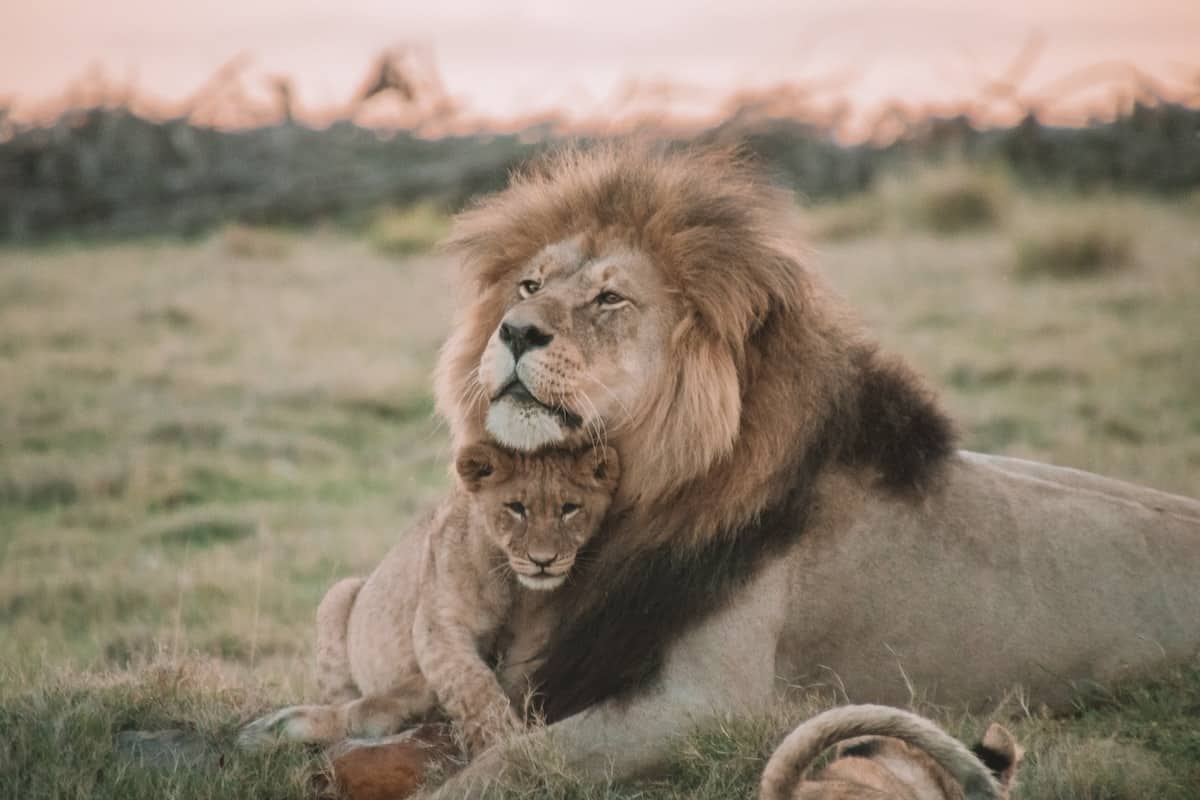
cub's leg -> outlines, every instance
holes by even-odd
[[[478,654],[476,639],[467,627],[446,618],[440,618],[423,602],[418,608],[413,634],[415,651],[419,666],[444,709],[459,726],[472,753],[479,753],[502,738],[505,733],[523,728],[523,721],[515,712],[495,674]]]
[[[358,697],[360,693],[351,673],[347,641],[347,632],[350,615],[359,592],[366,580],[361,578],[348,578],[340,581],[330,588],[319,605],[316,617],[316,677],[319,695],[323,702],[329,704],[340,704],[349,702]]]
[[[333,743],[349,737],[364,738],[377,738],[398,732],[408,725],[427,717],[436,707],[436,696],[419,675],[397,687],[393,694],[363,697],[343,704],[292,706],[258,719],[243,728],[237,741],[244,747],[254,748],[280,739],[308,743]]]

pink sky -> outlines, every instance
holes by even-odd
[[[997,75],[1033,33],[1043,35],[1046,44],[1030,87],[1082,65],[1114,59],[1128,61],[1156,76],[1179,83],[1200,73],[1200,0],[1048,0],[1044,2],[927,0],[901,4],[870,0],[787,2],[749,0],[733,3],[603,0],[599,2],[404,2],[376,0],[212,0],[187,4],[171,0],[13,0],[0,7],[0,93],[24,102],[53,96],[91,65],[100,64],[113,79],[133,79],[142,91],[177,99],[200,85],[223,62],[243,51],[253,55],[251,74],[290,74],[296,81],[300,103],[313,108],[343,102],[361,81],[376,51],[408,41],[431,47],[448,90],[475,110],[505,116],[555,105],[581,112],[600,110],[624,78],[661,79],[713,92],[854,71],[846,92],[860,106],[895,95],[915,104],[973,94],[982,74]]]

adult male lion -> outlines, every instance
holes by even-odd
[[[954,450],[952,427],[912,371],[881,354],[806,263],[791,201],[735,158],[719,153],[659,153],[615,147],[559,153],[515,177],[510,187],[461,217],[454,242],[467,295],[439,366],[437,402],[458,444],[485,432],[516,449],[602,438],[618,448],[624,469],[614,513],[586,559],[586,574],[562,589],[549,620],[530,619],[515,632],[514,653],[538,655],[534,675],[553,736],[576,768],[629,775],[658,764],[671,737],[716,714],[759,711],[791,685],[836,679],[854,701],[895,703],[915,689],[944,703],[983,704],[1020,683],[1037,702],[1062,703],[1080,680],[1108,681],[1154,665],[1191,659],[1200,644],[1200,503],[1080,472]],[[493,779],[504,760],[493,752],[443,787],[445,796],[461,796]]]

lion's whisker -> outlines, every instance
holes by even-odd
[[[599,447],[603,437],[598,426],[598,414],[594,405],[586,394],[580,389],[576,389],[572,392],[572,396],[575,401],[581,401],[590,407],[590,411],[587,411],[585,430],[588,435],[590,445],[594,448]]]
[[[593,375],[585,374],[584,377],[595,383],[607,392],[610,398],[615,402],[624,414],[618,425],[623,424],[625,421],[633,419],[633,415],[629,408],[620,399],[613,390],[609,387],[601,380]]]
[[[607,447],[608,443],[608,429],[607,424],[600,415],[594,402],[584,390],[580,389],[576,393],[578,397],[586,403],[590,409],[590,420],[592,425],[595,429],[601,447]]]
[[[602,439],[601,433],[596,424],[598,416],[594,405],[581,389],[576,388],[571,391],[569,399],[564,392],[558,402],[565,403],[570,399],[572,405],[576,405],[581,401],[586,402],[590,408],[590,413],[585,408],[585,430],[591,447],[595,448],[599,446]]]

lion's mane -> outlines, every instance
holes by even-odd
[[[646,252],[668,282],[682,322],[669,334],[668,357],[677,370],[624,421],[624,441],[654,444],[623,449],[622,505],[593,543],[588,572],[561,590],[562,616],[535,677],[551,721],[636,688],[654,679],[668,645],[694,623],[716,609],[763,564],[804,533],[815,481],[823,469],[851,469],[881,490],[917,500],[934,485],[954,445],[953,427],[922,383],[902,362],[883,356],[806,261],[793,200],[743,159],[727,151],[686,151],[610,145],[551,153],[513,176],[510,186],[460,216],[451,246],[461,265],[462,310],[438,364],[437,405],[458,443],[482,434],[485,405],[474,376],[488,338],[500,321],[516,270],[547,245],[578,235],[593,250],[615,241]]]

